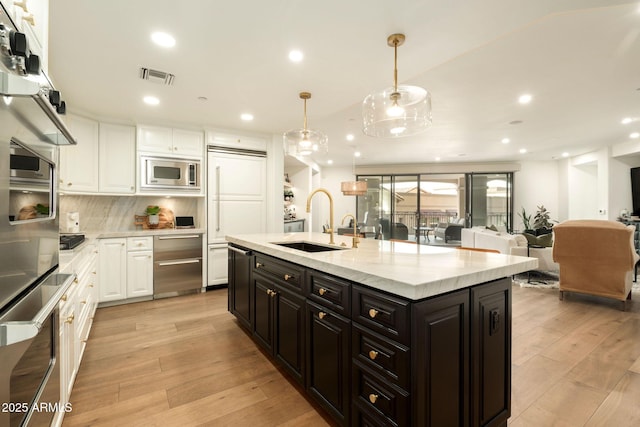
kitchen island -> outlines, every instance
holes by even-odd
[[[309,232],[226,236],[229,243],[229,309],[257,343],[341,425],[403,425],[426,426],[455,425],[506,425],[510,411],[511,363],[511,276],[537,267],[537,259],[369,239],[362,239],[358,248],[351,248],[351,237],[336,236],[336,245],[328,245],[329,235]]]

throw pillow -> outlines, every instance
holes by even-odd
[[[550,234],[545,234],[538,236],[533,235],[529,233],[523,233],[524,237],[526,238],[529,245],[541,246],[546,247],[552,247],[553,243],[553,234],[549,233]]]

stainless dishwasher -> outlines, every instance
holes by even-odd
[[[153,249],[154,263],[153,271],[154,283],[154,298],[160,298],[174,296],[201,290],[203,284],[202,279],[203,268],[202,257],[202,234],[182,234],[180,235],[169,235],[155,236]]]

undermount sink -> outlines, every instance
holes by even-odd
[[[273,242],[273,244],[307,252],[321,252],[338,250],[345,249],[340,247],[334,246],[325,246],[307,242],[283,242],[281,243]]]

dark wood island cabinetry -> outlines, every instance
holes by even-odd
[[[511,279],[503,278],[416,300],[409,299],[236,245],[230,245],[229,268],[229,309],[266,351],[341,425],[366,426],[506,426],[510,411],[511,367]],[[247,316],[244,310],[238,310],[238,298],[251,303],[251,313]],[[245,260],[252,266],[248,273]]]

